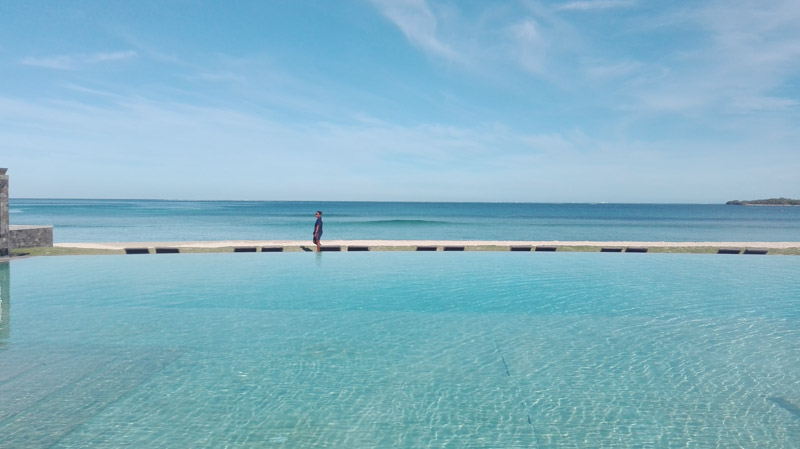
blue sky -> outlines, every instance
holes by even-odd
[[[366,200],[577,202],[718,202],[779,196],[800,197],[800,4],[797,0],[753,1],[740,0],[675,2],[644,0],[474,1],[403,0],[281,1],[79,1],[5,0],[0,3],[0,166],[9,167],[13,197],[283,200]]]

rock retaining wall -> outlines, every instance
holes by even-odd
[[[31,226],[11,225],[9,228],[9,249],[40,247],[53,247],[53,226]]]

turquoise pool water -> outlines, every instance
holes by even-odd
[[[265,253],[34,258],[0,266],[2,309],[0,325],[0,448],[264,448],[597,447],[798,447],[800,439],[800,261],[797,257],[652,254],[560,253]]]

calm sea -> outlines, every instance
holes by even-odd
[[[315,210],[323,210],[325,222],[324,239],[514,240],[665,241],[800,241],[800,207],[753,207],[700,204],[601,204],[362,202],[184,201],[133,200],[10,199],[10,224],[15,225],[53,225],[55,242],[221,240],[303,240],[311,238]]]

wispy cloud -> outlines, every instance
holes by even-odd
[[[508,45],[507,57],[520,68],[526,72],[556,85],[562,85],[565,81],[565,71],[569,71],[575,57],[579,39],[575,27],[550,9],[534,2],[529,2],[524,5],[525,9],[514,16],[512,24],[504,29]]]
[[[138,54],[134,51],[117,51],[113,52],[104,52],[89,54],[74,54],[60,55],[41,57],[25,57],[19,62],[23,65],[44,68],[59,70],[77,70],[86,66],[110,62],[122,61],[135,58]]]
[[[246,78],[240,74],[235,73],[231,72],[203,72],[198,74],[194,77],[199,80],[210,82],[233,83],[241,83],[247,80]]]
[[[731,103],[731,107],[734,112],[772,111],[783,111],[797,108],[800,104],[797,100],[786,98],[781,98],[765,96],[755,97],[750,98],[744,97],[734,99]]]
[[[509,33],[518,63],[527,71],[539,75],[543,75],[546,69],[545,58],[548,47],[548,42],[534,19],[529,18],[509,27]]]
[[[566,3],[555,8],[558,10],[569,11],[582,11],[605,10],[619,8],[628,8],[636,6],[637,1],[631,0],[597,0],[593,1],[577,1]]]
[[[635,73],[643,67],[643,64],[637,61],[621,61],[623,62],[593,63],[586,64],[585,73],[589,78],[597,80],[612,80],[625,77]]]
[[[133,48],[140,55],[144,58],[166,64],[182,66],[187,64],[182,58],[175,54],[167,52],[156,43],[157,41],[153,35],[141,36],[119,27],[112,30],[112,33],[129,47]]]
[[[796,26],[800,18],[800,4],[793,0],[777,0],[766,9],[759,2],[740,1],[714,2],[696,8],[692,7],[673,13],[669,23],[676,28],[693,29],[700,37],[694,40],[691,47],[667,47],[659,65],[649,67],[654,72],[661,68],[659,76],[641,84],[641,97],[644,108],[656,111],[694,113],[705,110],[718,114],[752,112],[785,111],[796,107],[798,99],[791,96],[786,89],[800,74],[800,29]]]
[[[573,50],[576,40],[574,27],[548,7],[536,2],[520,2],[516,4],[493,4],[481,8],[478,14],[466,8],[459,8],[457,4],[443,4],[430,0],[370,0],[384,16],[404,34],[410,43],[432,57],[457,63],[471,73],[493,78],[507,69],[520,70],[526,74],[560,83],[560,75],[554,74],[568,64],[564,60],[574,57]]]
[[[695,186],[715,201],[740,194],[722,179],[759,169],[758,162],[782,157],[782,167],[770,166],[766,186],[797,185],[793,180],[798,155],[780,149],[797,140],[797,132],[782,138],[768,124],[744,134],[737,130],[737,142],[709,147],[681,138],[671,142],[641,141],[576,132],[522,132],[502,126],[449,126],[433,123],[404,126],[376,120],[342,123],[321,122],[287,123],[237,109],[153,101],[136,95],[93,107],[82,103],[19,100],[0,97],[0,138],[7,146],[10,166],[25,167],[56,184],[69,186],[58,195],[87,198],[100,192],[109,197],[132,196],[213,199],[289,199],[440,200],[576,201],[635,200],[632,190],[653,200],[671,201],[692,196],[672,197],[675,183]],[[631,178],[610,187],[604,175],[610,171],[631,172]],[[298,174],[308,171],[309,160],[328,169],[316,174],[314,184]],[[220,182],[208,184],[198,181],[197,171],[214,172]],[[154,182],[143,185],[139,176],[145,170]],[[711,163],[718,169],[713,175],[703,172]],[[585,190],[587,185],[604,186],[593,193]],[[265,165],[274,169],[269,177],[262,176]],[[556,198],[532,192],[560,192]],[[675,141],[688,148],[676,154]],[[755,145],[766,148],[760,153],[749,151]],[[322,195],[317,185],[332,186]],[[66,160],[63,164],[42,163],[48,160]],[[577,175],[584,184],[573,182]]]
[[[403,33],[411,43],[436,56],[451,60],[459,59],[458,53],[440,39],[437,35],[438,22],[437,18],[425,0],[372,0],[384,16],[394,23]]]

